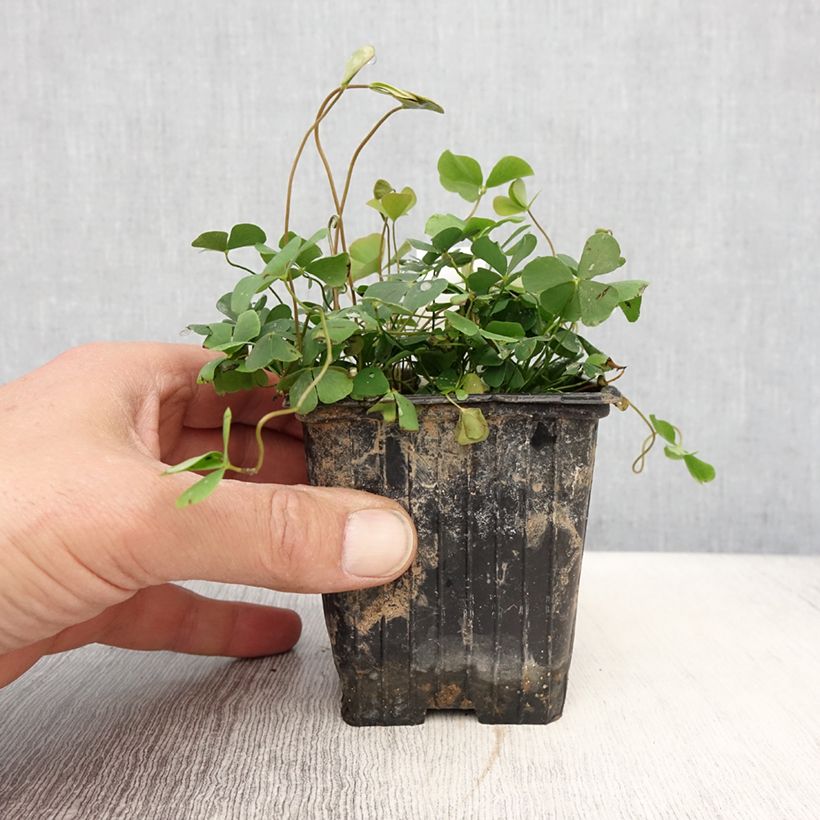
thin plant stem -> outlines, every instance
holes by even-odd
[[[527,212],[536,227],[544,237],[550,247],[551,253],[554,257],[556,254],[556,250],[552,241],[549,236],[544,229],[537,220],[530,209],[528,209]]]
[[[484,194],[484,192],[481,192],[478,197],[472,209],[468,215],[465,221],[473,217],[477,211]]]
[[[344,89],[340,87],[334,88],[325,98],[319,108],[315,119],[302,138],[291,167],[288,180],[283,234],[288,234],[292,199],[293,184],[297,168],[307,142],[314,130],[329,112],[345,89],[366,89],[370,86],[359,84],[351,84]]]
[[[399,111],[403,110],[403,106],[396,106],[388,111],[378,120],[359,144],[353,154],[349,164],[342,196],[340,204],[339,217],[341,221],[342,216],[349,192],[353,171],[357,160],[362,150],[378,130],[388,118]]]
[[[228,252],[225,252],[225,258],[228,264],[233,267],[247,272],[247,273],[256,275],[256,271],[254,271],[240,264],[233,262],[230,258]]]

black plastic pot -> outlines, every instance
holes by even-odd
[[[549,723],[562,715],[572,648],[580,569],[592,478],[598,419],[608,414],[611,397],[596,393],[533,396],[474,396],[464,406],[481,406],[491,430],[486,442],[465,447],[456,443],[453,432],[459,410],[441,397],[415,397],[421,430],[410,434],[365,412],[367,405],[351,402],[319,408],[304,419],[310,483],[357,488],[397,499],[410,513],[419,532],[419,552],[413,566],[398,580],[385,586],[324,596],[325,616],[342,687],[342,718],[352,725],[422,724],[428,709],[472,709],[481,723]]]

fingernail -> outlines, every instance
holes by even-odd
[[[414,531],[407,518],[392,510],[369,509],[357,511],[348,516],[344,535],[342,559],[342,568],[349,574],[364,577],[391,577],[402,569],[408,560],[413,548],[415,537]]]

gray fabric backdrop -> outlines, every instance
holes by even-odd
[[[235,279],[215,258],[197,255],[187,244],[202,230],[250,220],[278,230],[287,166],[299,136],[351,50],[368,41],[378,46],[379,62],[367,75],[426,93],[445,104],[447,116],[410,112],[393,120],[363,157],[351,202],[361,203],[376,175],[417,188],[423,210],[459,208],[459,200],[439,190],[434,162],[443,147],[478,156],[487,165],[503,153],[518,153],[538,171],[539,211],[562,248],[576,253],[588,231],[602,225],[615,229],[628,259],[627,275],[653,281],[639,325],[616,321],[592,335],[630,370],[620,384],[639,404],[678,423],[721,472],[716,484],[699,488],[676,466],[656,458],[641,478],[628,470],[644,431],[634,416],[617,413],[602,425],[589,542],[591,548],[817,552],[820,500],[815,442],[820,438],[817,311],[820,166],[820,5],[810,0],[687,0],[436,2],[190,2],[75,0],[3,0],[0,48],[2,123],[0,130],[3,321],[0,380],[12,379],[71,345],[91,340],[148,338],[183,341],[178,330],[190,321],[214,316],[213,299]],[[362,95],[341,105],[324,133],[333,158],[340,162],[386,103]],[[300,177],[295,227],[309,230],[329,214],[319,166],[311,157]],[[362,234],[372,228],[361,207],[350,218]]]

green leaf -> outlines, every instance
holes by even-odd
[[[269,333],[260,338],[255,344],[250,354],[246,358],[245,363],[247,371],[253,371],[266,368],[274,361],[285,362],[297,361],[300,356],[299,351],[289,342],[277,334]]]
[[[580,318],[580,309],[577,304],[578,300],[578,292],[574,280],[543,291],[540,296],[539,303],[546,312],[555,316],[561,317],[575,321],[575,317]]]
[[[401,192],[390,192],[384,195],[381,200],[381,207],[383,212],[390,220],[395,221],[408,212],[416,201],[414,193],[409,189],[405,189]]]
[[[525,331],[521,324],[516,322],[500,321],[490,321],[484,329],[488,333],[493,335],[489,338],[499,337],[503,339],[519,339],[525,337]]]
[[[526,185],[522,179],[516,179],[511,184],[508,190],[508,197],[523,210],[528,210],[530,203],[527,196]]]
[[[607,319],[619,303],[620,299],[617,291],[611,286],[603,283],[590,280],[583,280],[580,285],[578,291],[581,319],[586,326],[597,326]]]
[[[379,270],[381,257],[384,251],[384,244],[380,233],[373,233],[357,239],[349,245],[348,251],[350,257],[352,278],[356,281]]]
[[[222,356],[208,361],[204,364],[200,370],[196,380],[198,384],[212,383],[214,380],[214,376],[217,368],[221,362],[226,361]]]
[[[237,316],[249,308],[252,297],[267,286],[264,276],[252,274],[239,279],[230,296],[230,309]]]
[[[370,407],[367,411],[368,414],[375,413],[381,413],[384,423],[395,423],[397,416],[397,408],[396,403],[391,393],[389,393],[379,402]]]
[[[690,453],[682,457],[690,474],[694,479],[700,483],[707,483],[712,481],[716,476],[715,468],[710,464],[697,458],[694,454]]]
[[[401,103],[402,107],[412,109],[429,110],[444,114],[444,109],[437,103],[429,98],[423,96],[382,82],[373,82],[368,86],[373,90],[392,97]]]
[[[656,432],[664,439],[671,444],[677,444],[677,435],[674,426],[667,421],[658,418],[654,415],[650,413],[650,420]]]
[[[445,278],[437,278],[435,279],[426,279],[414,282],[408,289],[402,300],[402,305],[409,311],[414,313],[421,308],[435,301],[447,288],[449,283]]]
[[[506,156],[499,160],[491,171],[487,179],[486,188],[492,188],[522,177],[531,176],[534,172],[528,163],[518,157],[512,156]]]
[[[326,320],[328,334],[332,343],[339,343],[346,340],[356,333],[359,329],[358,325],[349,319],[338,317],[332,317]],[[315,338],[325,338],[324,329],[322,325],[315,326]]]
[[[642,301],[642,297],[639,296],[634,299],[621,302],[619,306],[625,317],[630,323],[634,323],[639,319],[640,315]]]
[[[390,388],[388,380],[380,369],[376,367],[366,367],[357,373],[353,381],[353,388],[352,393],[355,398],[367,398],[380,396],[387,392]]]
[[[456,428],[456,440],[461,445],[469,445],[479,443],[487,439],[489,435],[489,427],[483,414],[479,408],[461,408],[458,421]]]
[[[444,214],[438,213],[429,217],[425,225],[424,230],[425,234],[432,237],[448,228],[457,228],[462,231],[465,226],[465,222],[460,218],[452,214]]]
[[[498,215],[503,216],[512,216],[525,212],[526,208],[521,206],[509,197],[505,196],[496,196],[493,200],[493,208]]]
[[[536,294],[572,282],[574,278],[572,272],[561,260],[554,256],[545,256],[532,259],[522,270],[522,285],[527,293]]]
[[[484,268],[480,268],[468,277],[467,282],[470,289],[479,295],[487,294],[492,286],[496,283],[500,281],[501,277],[493,271]]]
[[[649,283],[643,280],[626,280],[622,281],[608,283],[617,291],[619,299],[623,302],[629,302],[641,296]]]
[[[298,255],[302,247],[303,241],[300,237],[294,235],[267,264],[263,271],[264,275],[272,279],[281,278],[286,274],[288,268]]]
[[[228,234],[224,231],[209,231],[201,234],[191,242],[192,247],[221,252],[225,252],[228,248]]]
[[[582,279],[588,279],[608,273],[623,265],[626,261],[621,257],[619,244],[610,233],[603,231],[598,231],[586,241],[578,267],[578,276]]]
[[[408,289],[408,285],[406,282],[394,280],[388,280],[386,281],[376,282],[368,286],[364,294],[364,299],[375,299],[390,304],[400,305],[402,300]]]
[[[335,367],[330,367],[318,383],[316,389],[319,400],[324,404],[332,404],[341,400],[349,396],[353,389],[353,380],[347,371],[341,368]],[[317,371],[314,376],[319,372]]]
[[[227,240],[227,245],[226,249],[230,250],[243,247],[251,247],[261,243],[265,243],[267,238],[265,232],[256,225],[248,223],[234,225]]]
[[[288,396],[290,405],[303,415],[307,415],[315,409],[318,403],[318,398],[317,391],[315,386],[307,390],[314,378],[314,374],[312,369],[308,368],[301,372],[290,388]]]
[[[217,370],[214,377],[214,388],[218,395],[223,395],[228,393],[237,392],[250,389],[256,385],[254,374],[243,372],[237,369]]]
[[[537,240],[535,236],[531,234],[525,234],[513,247],[508,253],[510,257],[508,265],[508,272],[512,272],[521,262],[531,254],[537,245]]]
[[[455,311],[447,311],[444,315],[448,324],[463,335],[470,336],[474,336],[479,333],[480,327],[470,320]]]
[[[438,161],[438,169],[442,186],[447,190],[457,193],[466,200],[472,202],[476,201],[480,195],[482,186],[483,176],[479,163],[471,157],[464,155],[457,155],[446,149],[441,155]]]
[[[408,431],[417,431],[419,428],[417,414],[415,406],[407,398],[397,391],[393,391],[392,394],[396,403],[398,414],[398,422],[401,429]]]
[[[195,456],[166,469],[164,472],[165,475],[181,473],[187,471],[193,471],[208,470],[221,467],[223,464],[223,453],[216,451],[211,451],[204,454]]]
[[[333,256],[324,257],[316,259],[308,263],[305,267],[307,271],[315,276],[329,286],[335,288],[339,288],[344,286],[347,280],[349,257],[347,253],[342,252]]]
[[[363,67],[375,59],[376,54],[375,49],[372,45],[365,45],[356,50],[347,61],[340,85],[345,88],[359,72]]]
[[[447,251],[455,244],[463,238],[463,231],[457,227],[450,227],[443,230],[436,234],[431,238],[431,242],[436,249],[441,252]]]
[[[479,235],[487,233],[491,230],[510,220],[506,220],[496,221],[487,217],[470,216],[464,224],[464,236],[477,238]]]
[[[466,373],[461,380],[460,386],[468,395],[473,394],[482,394],[487,392],[487,386],[478,374],[474,373]]]
[[[259,316],[255,310],[250,309],[243,312],[237,319],[232,338],[233,343],[246,343],[256,338],[261,329],[261,324]]]
[[[507,270],[507,258],[497,243],[486,236],[482,236],[472,243],[472,251],[475,256],[486,262],[499,273],[503,275]]]
[[[176,503],[176,508],[184,508],[201,502],[213,493],[224,476],[226,471],[225,469],[218,469],[204,477],[190,487],[177,498]]]
[[[381,199],[386,194],[394,191],[393,186],[386,180],[382,179],[378,179],[374,185],[373,192],[374,198]]]

